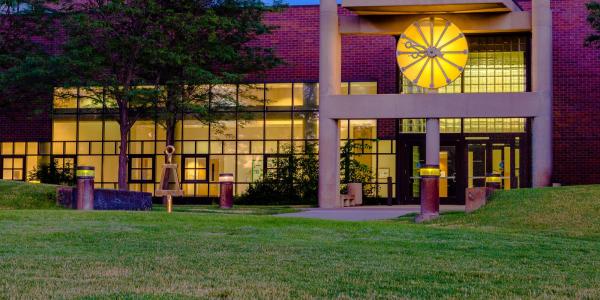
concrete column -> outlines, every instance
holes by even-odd
[[[321,104],[327,101],[329,96],[341,94],[341,37],[339,33],[339,28],[337,8],[337,0],[321,0],[320,5],[320,67],[319,80],[320,84],[319,89]],[[324,118],[320,118],[319,131],[319,204],[320,208],[334,208],[341,207],[340,196],[340,177],[339,173],[340,149],[340,142],[338,120]],[[320,105],[320,113],[322,111],[324,105]]]
[[[532,126],[532,182],[534,187],[540,187],[551,185],[553,152],[552,137],[552,88],[553,84],[552,69],[553,56],[552,55],[552,14],[550,6],[550,0],[532,0],[532,61],[532,90],[542,95],[544,100],[541,106],[539,114],[533,119]]]
[[[426,165],[439,166],[440,144],[440,128],[439,119],[427,119],[426,122]]]

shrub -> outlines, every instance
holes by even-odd
[[[67,185],[71,186],[75,185],[75,176],[73,170],[75,169],[68,162],[64,168],[57,168],[57,160],[53,160],[49,163],[42,163],[37,167],[29,173],[29,180],[36,180],[42,183],[49,184],[63,185]]]
[[[285,154],[273,161],[277,166],[276,172],[263,175],[262,179],[250,185],[246,192],[235,201],[239,204],[277,205],[303,204],[315,206],[318,202],[318,179],[319,170],[317,150],[314,144],[307,144],[304,155],[295,155],[293,149],[286,149]],[[371,169],[366,165],[357,160],[355,156],[357,151],[363,152],[369,146],[348,142],[341,150],[341,172],[342,192],[346,192],[347,183],[363,183],[364,195],[368,197],[374,194],[375,186],[367,183],[374,181]]]
[[[309,143],[305,149],[305,154],[301,155],[294,155],[293,149],[288,148],[283,156],[276,158],[274,163],[278,166],[276,172],[264,174],[262,179],[250,185],[247,191],[236,200],[240,204],[260,204],[265,205],[269,204],[273,205],[302,204],[315,205],[317,201],[318,177],[318,158],[315,145]]]

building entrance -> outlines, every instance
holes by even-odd
[[[440,171],[439,191],[441,204],[464,204],[465,189],[469,187],[484,187],[490,177],[499,178],[501,189],[511,189],[528,186],[527,173],[528,166],[527,151],[522,150],[526,147],[522,135],[469,137],[451,136],[442,135],[440,149]],[[398,166],[396,195],[398,204],[418,204],[420,200],[420,180],[419,171],[425,164],[425,145],[424,136],[402,137],[397,141],[397,162]]]

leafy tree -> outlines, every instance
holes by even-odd
[[[40,91],[49,91],[56,82],[56,76],[48,76],[48,71],[57,68],[56,60],[51,57],[50,49],[46,45],[52,39],[52,35],[55,31],[55,19],[56,15],[47,9],[46,5],[54,1],[47,1],[31,0],[27,1],[1,0],[0,5],[0,106],[7,106],[15,109],[24,108],[31,109],[31,100],[39,96]]]
[[[590,34],[585,40],[584,44],[588,47],[593,47],[600,48],[600,2],[592,1],[586,4],[586,6],[589,13],[587,19],[588,22],[594,30],[594,33]]]
[[[120,132],[118,179],[118,189],[127,190],[128,135],[135,122],[144,117],[148,117],[155,106],[159,91],[157,78],[153,81],[141,76],[147,73],[147,57],[157,57],[160,51],[162,31],[161,27],[162,13],[154,0],[89,0],[72,4],[65,8],[69,13],[64,19],[63,25],[68,37],[62,56],[62,63],[68,70],[71,75],[65,82],[65,86],[79,86],[87,97],[116,111]]]
[[[148,72],[145,76],[150,80],[157,78],[160,84],[165,90],[160,96],[160,106],[165,108],[158,110],[157,119],[167,130],[167,144],[173,144],[175,127],[178,118],[182,112],[189,113],[204,123],[213,123],[218,120],[215,114],[210,114],[209,100],[213,100],[211,104],[213,108],[230,108],[236,105],[236,91],[214,87],[220,84],[242,82],[249,73],[256,74],[264,70],[271,68],[280,62],[269,48],[265,48],[251,42],[262,35],[269,34],[272,28],[262,22],[263,14],[271,9],[265,6],[262,1],[252,0],[216,0],[208,1],[186,0],[156,2],[162,12],[160,44],[157,51],[152,52],[156,57],[148,57]]]

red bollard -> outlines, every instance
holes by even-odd
[[[427,165],[420,170],[421,180],[421,212],[415,221],[419,223],[435,219],[439,216],[440,199],[439,196],[439,184],[440,170],[438,166]]]
[[[225,209],[229,209],[233,208],[233,186],[234,178],[233,174],[229,173],[223,173],[225,174],[220,174],[219,178],[220,186],[220,195],[219,204],[220,208]]]
[[[95,168],[90,166],[79,166],[76,171],[77,185],[77,210],[94,210],[94,184]]]

